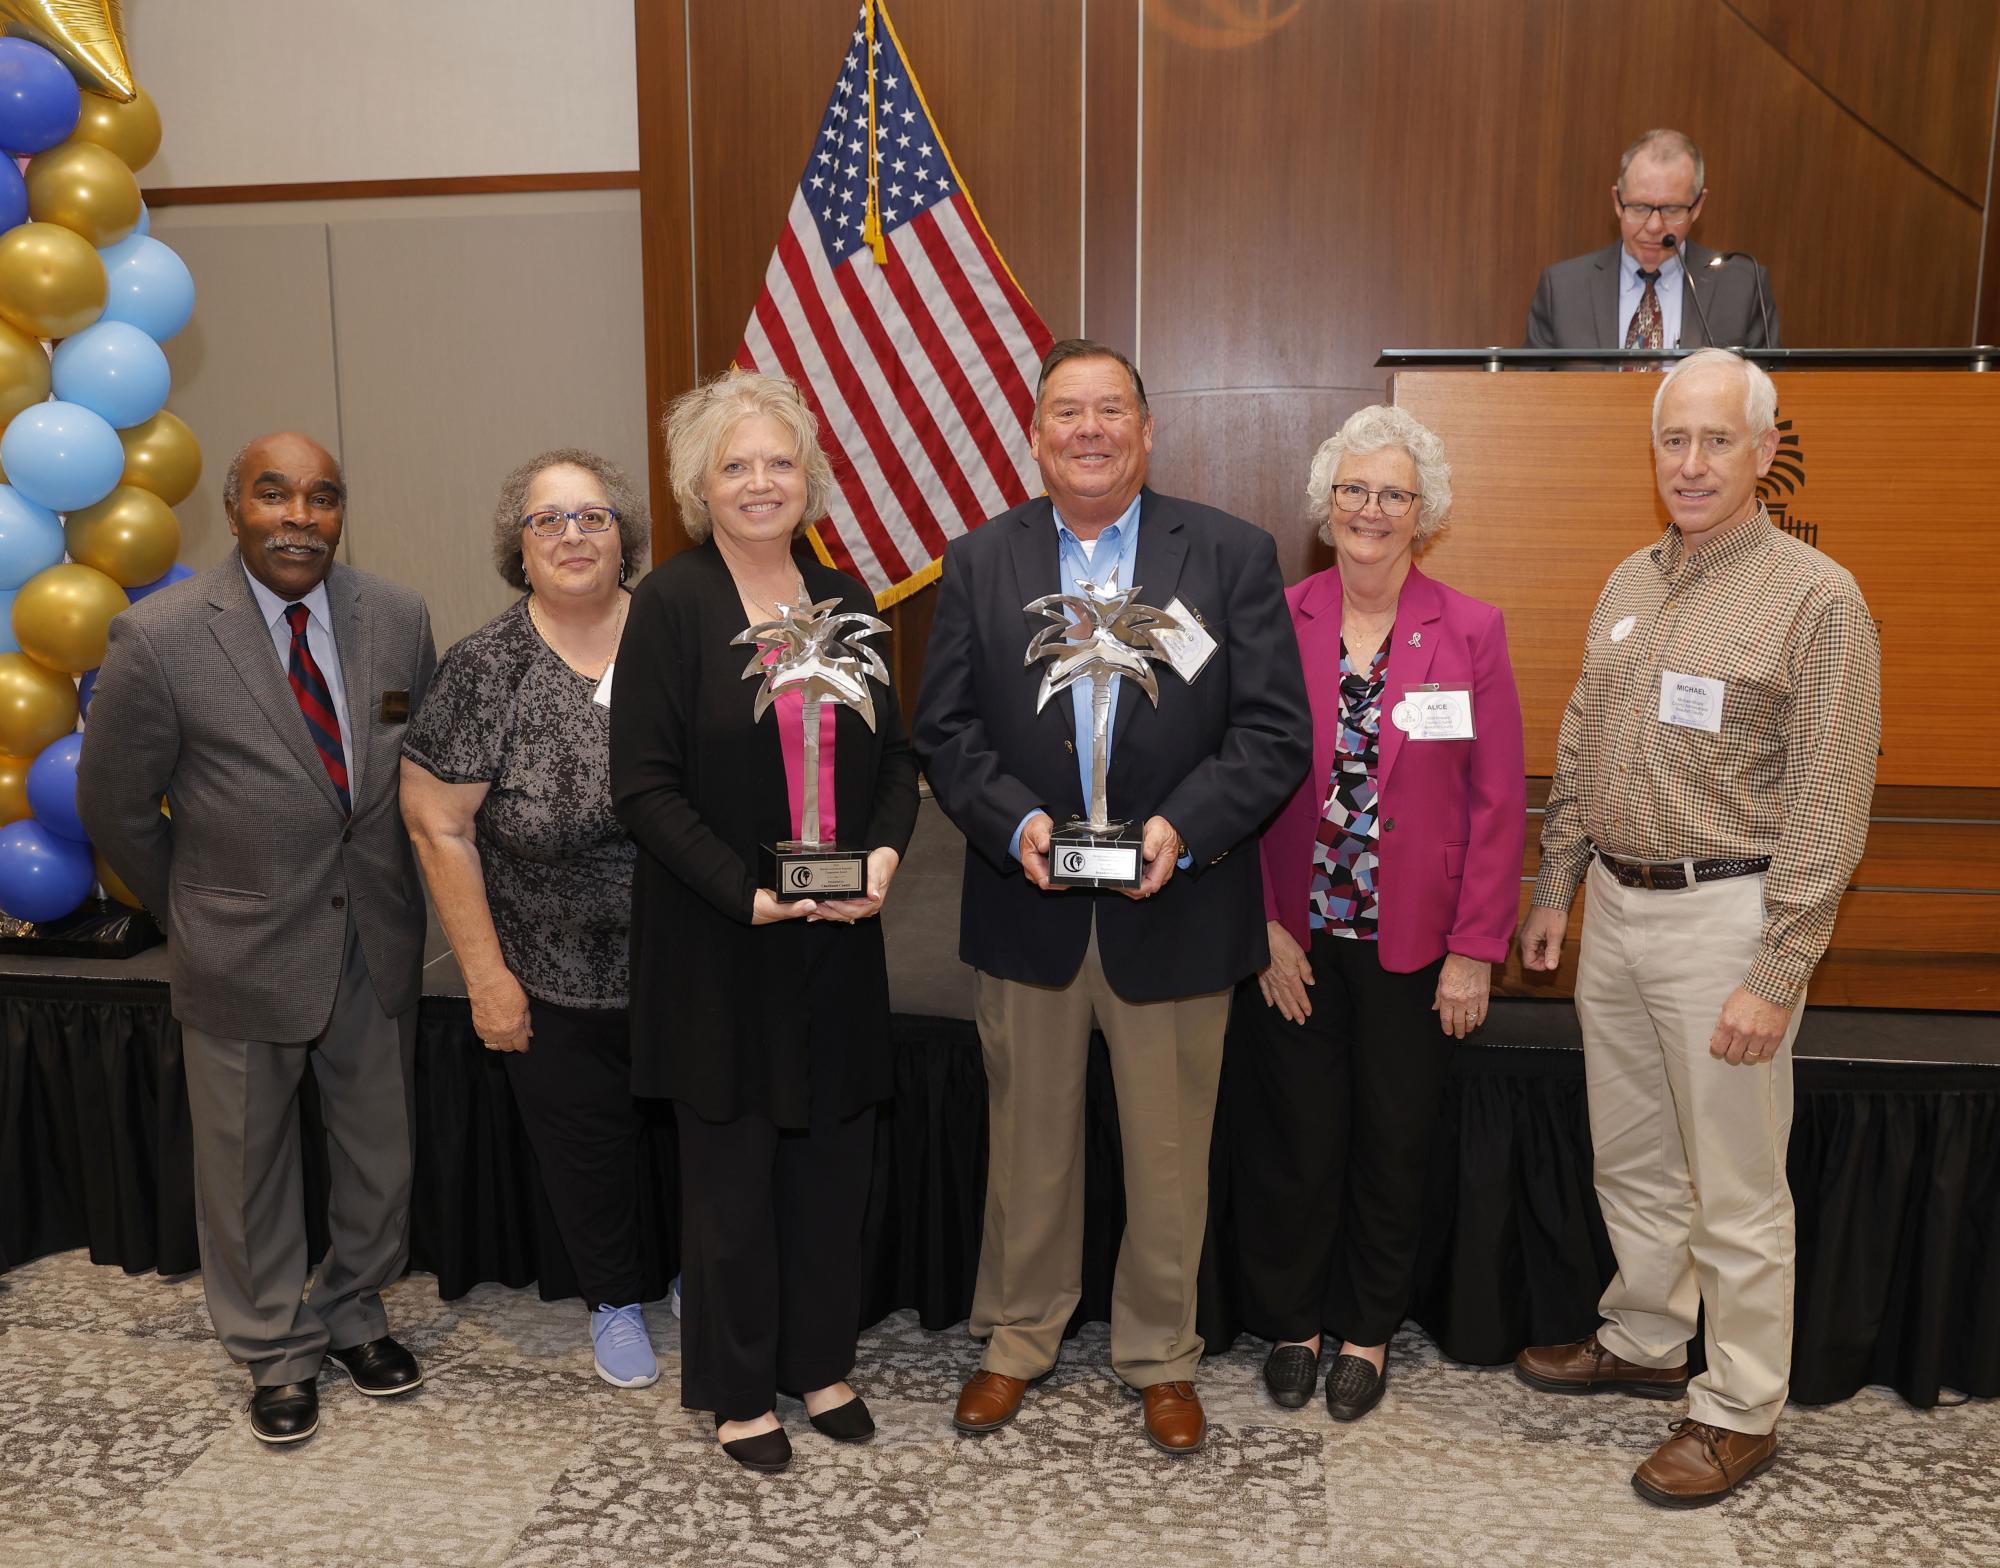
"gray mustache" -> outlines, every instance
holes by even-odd
[[[274,552],[282,548],[306,548],[316,553],[325,553],[329,547],[325,539],[309,534],[275,535],[267,539],[265,547],[268,552]]]

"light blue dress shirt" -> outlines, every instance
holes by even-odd
[[[1663,261],[1655,287],[1661,313],[1663,348],[1672,349],[1680,346],[1681,319],[1684,299],[1683,284],[1685,269],[1677,251]],[[1639,262],[1621,246],[1619,252],[1620,269],[1619,308],[1617,344],[1623,344],[1644,293],[1644,283],[1639,277]]]
[[[347,702],[338,648],[330,622],[330,608],[324,580],[301,600],[308,610],[306,637],[308,648],[330,687],[348,773],[350,799],[359,799],[359,759],[352,743]],[[245,568],[245,576],[269,630],[281,671],[288,673],[292,634],[285,613],[291,601],[283,600]]]

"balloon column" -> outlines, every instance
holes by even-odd
[[[165,407],[171,376],[161,345],[185,327],[193,308],[193,280],[176,254],[151,236],[135,173],[158,149],[161,122],[150,98],[123,74],[122,40],[108,35],[88,51],[58,32],[14,25],[18,5],[0,11],[14,35],[0,41],[0,249],[0,567],[0,914],[36,925],[71,914],[100,882],[114,898],[135,902],[92,850],[76,808],[78,728],[114,616],[147,593],[190,573],[176,564],[181,534],[172,507],[191,493],[200,473],[200,451],[189,428]],[[114,48],[118,71],[103,71],[103,48]]]

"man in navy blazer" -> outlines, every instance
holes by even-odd
[[[990,1090],[991,1142],[982,1249],[970,1327],[988,1345],[954,1415],[962,1431],[990,1431],[1014,1417],[1027,1384],[1052,1369],[1082,1285],[1084,1064],[1093,1020],[1108,1038],[1119,1108],[1128,1222],[1113,1287],[1113,1369],[1143,1394],[1147,1435],[1172,1454],[1198,1448],[1206,1427],[1192,1379],[1204,1345],[1195,1331],[1195,1284],[1205,1232],[1208,1150],[1231,986],[1268,962],[1255,834],[1301,779],[1312,753],[1309,709],[1272,538],[1241,518],[1144,488],[1153,427],[1138,371],[1116,350],[1080,339],[1056,344],[1042,366],[1031,442],[1048,494],[992,519],[948,548],[913,736],[937,801],[967,837],[959,951],[976,972],[976,1008]],[[1037,708],[1042,669],[1024,656],[1041,619],[1022,608],[1041,596],[1114,581],[1191,628],[1172,660],[1157,660],[1157,706],[1127,677],[1116,681],[1107,786],[1109,816],[1143,826],[1143,883],[1129,894],[1052,888],[1047,861],[1055,823],[1084,815],[1091,755],[1087,682]]]
[[[1657,129],[1646,132],[1625,150],[1612,194],[1621,242],[1553,265],[1543,271],[1529,311],[1525,347],[1546,349],[1693,348],[1708,346],[1779,348],[1779,320],[1766,269],[1748,257],[1717,262],[1717,253],[1687,238],[1705,202],[1705,164],[1698,145],[1680,131]],[[1649,285],[1656,301],[1650,315],[1645,304]],[[1657,318],[1652,342],[1646,329]]]

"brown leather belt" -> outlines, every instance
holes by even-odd
[[[1607,871],[1623,886],[1651,890],[1683,890],[1695,884],[1763,873],[1769,869],[1770,857],[1700,860],[1653,863],[1620,859],[1598,848],[1596,855]]]

